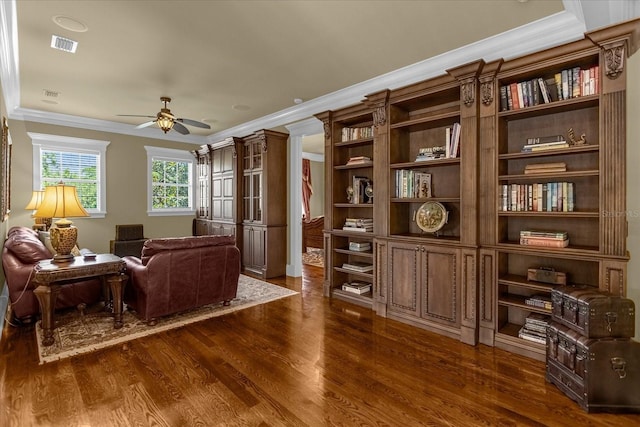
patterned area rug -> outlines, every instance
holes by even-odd
[[[324,267],[324,251],[323,249],[307,247],[307,252],[302,254],[302,260],[303,264],[306,264],[320,267]]]
[[[146,336],[196,322],[294,295],[298,293],[294,291],[240,274],[237,296],[230,305],[225,307],[221,303],[205,306],[195,310],[161,318],[154,327],[146,325],[133,314],[125,309],[124,316],[124,326],[120,329],[113,329],[113,319],[110,315],[90,314],[81,316],[77,311],[73,310],[56,315],[56,322],[57,326],[54,332],[55,341],[53,345],[45,347],[41,345],[42,338],[40,321],[35,325],[40,362],[42,364],[126,342],[141,337]]]

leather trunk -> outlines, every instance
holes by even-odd
[[[551,296],[553,305],[552,314],[553,320],[560,323],[589,338],[598,338],[611,337],[627,338],[635,336],[635,306],[632,300],[618,296],[611,295],[593,288],[580,288],[561,286],[552,290]]]
[[[546,379],[557,387],[588,412],[640,412],[640,344],[628,338],[588,338],[565,326],[552,321],[547,328],[547,358]]]

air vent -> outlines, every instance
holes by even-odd
[[[57,49],[61,50],[66,52],[75,53],[79,42],[73,40],[61,37],[56,35],[52,35],[51,47]]]

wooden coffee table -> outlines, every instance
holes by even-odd
[[[114,320],[114,328],[120,328],[124,325],[122,320],[123,304],[122,300],[124,287],[128,278],[125,274],[126,264],[120,257],[112,254],[98,254],[92,259],[86,259],[82,256],[75,257],[73,261],[68,263],[55,263],[50,260],[40,261],[34,268],[34,282],[38,285],[34,292],[40,305],[42,320],[43,337],[42,344],[47,347],[54,343],[53,330],[55,328],[54,313],[57,298],[62,286],[69,282],[84,278],[99,277],[103,280],[103,288],[110,291],[110,298],[105,294],[105,304],[112,303],[112,309]]]

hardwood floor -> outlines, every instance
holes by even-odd
[[[67,360],[38,366],[33,327],[5,327],[0,345],[0,426],[11,426],[419,426],[640,426],[640,415],[587,414],[544,379],[545,364],[482,345],[474,347],[375,315],[370,310],[322,297],[322,268],[304,265],[305,280],[284,279],[271,281],[299,291],[298,295]]]

